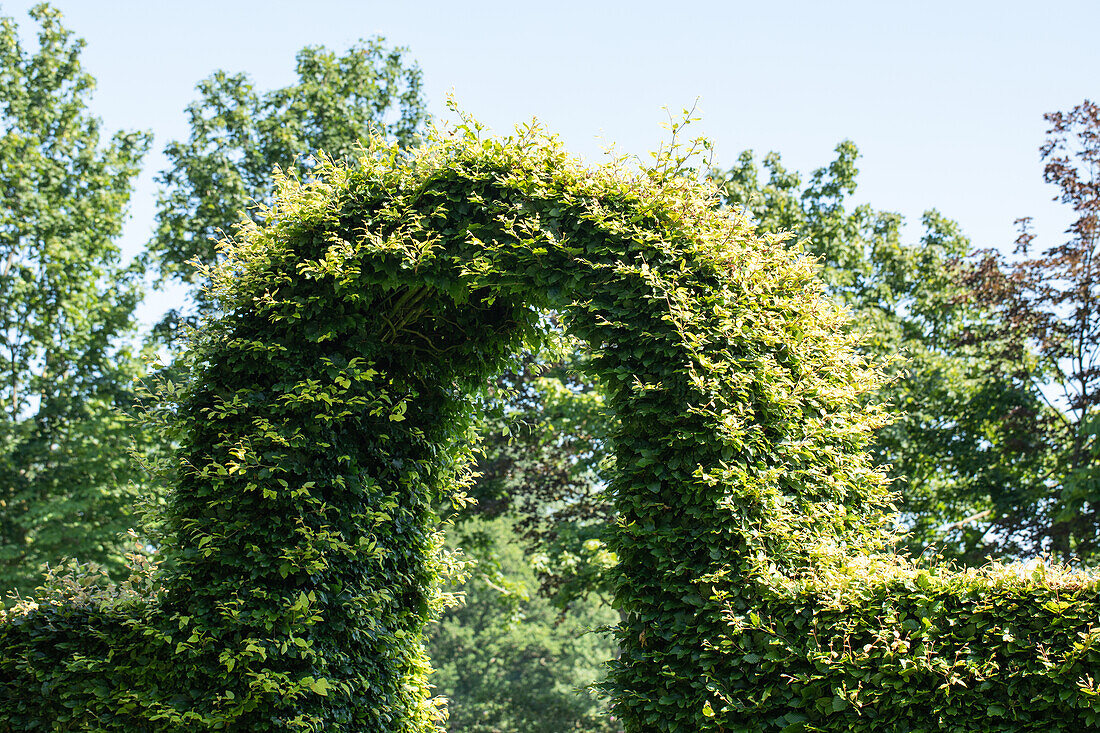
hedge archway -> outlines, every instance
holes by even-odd
[[[622,424],[614,448],[620,468],[611,481],[622,523],[616,546],[624,575],[617,602],[630,621],[620,634],[627,644],[614,676],[622,716],[674,694],[686,703],[700,694],[700,657],[724,616],[708,601],[710,586],[737,587],[755,564],[806,562],[791,548],[846,538],[873,514],[883,483],[867,466],[861,444],[876,418],[858,406],[856,384],[871,385],[839,327],[841,314],[820,299],[810,263],[756,234],[737,214],[717,211],[704,189],[681,177],[582,168],[540,135],[500,142],[467,130],[405,160],[377,150],[354,171],[325,167],[308,188],[287,187],[264,227],[248,231],[217,277],[227,315],[204,348],[203,386],[191,397],[193,467],[172,504],[183,543],[172,588],[190,610],[205,596],[214,608],[247,572],[263,571],[262,587],[287,586],[277,605],[288,605],[301,590],[325,596],[308,606],[324,618],[326,643],[344,651],[346,669],[391,690],[365,706],[413,709],[398,690],[422,692],[419,628],[427,619],[434,579],[432,498],[445,493],[464,450],[468,396],[526,342],[540,338],[545,309],[560,310],[570,332],[592,345],[596,371]],[[351,598],[372,599],[364,617],[340,622],[350,634],[374,623],[385,629],[364,646],[332,632],[350,609],[332,598],[334,582]],[[305,668],[313,678],[337,679],[331,652]],[[675,683],[655,672],[671,664],[692,673]],[[375,671],[380,648],[400,665]],[[676,703],[665,703],[658,716],[671,721]]]
[[[626,730],[888,730],[889,721],[845,692],[863,668],[830,667],[821,650],[882,630],[879,616],[816,626],[846,556],[871,557],[885,539],[887,487],[864,449],[883,412],[866,401],[877,374],[856,352],[841,311],[822,297],[810,263],[732,212],[717,209],[706,187],[675,171],[675,151],[641,172],[619,165],[588,169],[567,156],[556,141],[528,128],[505,140],[487,138],[471,122],[407,155],[375,142],[354,170],[322,163],[305,186],[287,182],[261,225],[243,230],[213,278],[223,313],[195,342],[195,375],[180,405],[186,430],[167,522],[173,541],[153,595],[64,599],[20,608],[0,627],[5,683],[0,715],[18,731],[58,719],[71,729],[427,731],[434,727],[421,634],[436,605],[439,547],[433,503],[461,488],[473,393],[523,345],[543,338],[543,312],[553,308],[596,355],[592,362],[620,424],[613,441],[617,469],[609,484],[616,498],[621,657],[612,664],[608,687]],[[850,577],[843,587],[862,599],[898,599],[869,593]],[[922,714],[899,697],[894,724]]]

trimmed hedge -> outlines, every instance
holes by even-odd
[[[77,582],[54,595],[18,605],[0,620],[0,730],[192,730],[413,732],[438,728],[438,710],[429,698],[423,628],[439,607],[435,504],[461,497],[476,392],[520,350],[544,339],[547,308],[594,351],[592,367],[620,421],[613,436],[620,657],[611,664],[607,687],[626,731],[1041,729],[1023,712],[1045,658],[1060,672],[1045,677],[1062,702],[1057,720],[1092,725],[1091,698],[1073,678],[1080,657],[1071,657],[1074,634],[1092,633],[1096,584],[1068,575],[1075,594],[1042,584],[1037,607],[1068,597],[1060,629],[1036,657],[1016,656],[1005,631],[1000,638],[977,629],[995,583],[940,571],[925,574],[877,554],[890,543],[888,489],[865,452],[882,407],[869,402],[879,371],[856,352],[845,313],[824,299],[811,262],[717,203],[674,146],[642,171],[615,164],[589,169],[569,158],[556,140],[527,127],[504,140],[489,138],[471,121],[408,154],[375,140],[353,170],[322,162],[304,185],[285,180],[262,225],[246,224],[211,277],[222,314],[199,332],[193,347],[194,371],[177,402],[183,428],[160,571],[134,579],[134,588],[88,592]],[[981,710],[951,680],[957,674],[1004,711]],[[1024,630],[1023,613],[1007,609],[990,625]]]
[[[819,567],[803,579],[777,584],[754,610],[736,599],[726,604],[730,630],[717,642],[715,651],[740,666],[740,673],[726,676],[716,685],[705,711],[726,731],[893,731],[969,733],[973,731],[1078,731],[1100,729],[1100,599],[1098,578],[1035,563],[953,572],[940,567],[919,567],[893,556],[840,561],[833,568]]]

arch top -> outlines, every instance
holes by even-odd
[[[281,177],[278,197],[261,226],[248,221],[215,277],[215,290],[230,302],[252,293],[242,287],[240,275],[266,267],[295,241],[294,256],[305,257],[299,273],[306,278],[353,276],[360,286],[395,288],[411,282],[432,284],[460,303],[469,292],[484,287],[550,302],[561,292],[582,292],[607,268],[633,259],[656,268],[669,259],[683,260],[698,276],[722,277],[722,271],[746,265],[745,250],[755,250],[756,235],[748,221],[732,209],[718,209],[714,192],[684,176],[630,168],[620,160],[592,169],[569,157],[556,139],[531,126],[518,137],[481,139],[464,127],[464,133],[438,134],[422,147],[406,152],[375,139],[353,168],[322,160],[305,185]],[[308,253],[300,236],[321,236]],[[339,270],[343,263],[356,271]]]

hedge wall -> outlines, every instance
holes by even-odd
[[[1029,731],[1069,732],[1100,729],[1100,603],[1098,578],[1038,564],[998,566],[957,572],[935,567],[918,567],[894,556],[841,561],[797,580],[775,584],[754,610],[731,598],[726,605],[729,627],[714,649],[741,670],[716,682],[704,712],[726,731],[909,731],[916,732]]]
[[[194,370],[177,401],[183,432],[167,516],[162,570],[137,576],[129,588],[90,592],[79,581],[8,611],[0,622],[0,730],[429,731],[440,724],[429,690],[421,633],[439,605],[438,501],[461,497],[476,392],[523,347],[543,340],[548,308],[593,350],[592,367],[620,421],[612,440],[617,525],[609,543],[618,556],[619,658],[610,665],[607,688],[626,731],[867,730],[1050,730],[1050,724],[1092,726],[1091,632],[1096,619],[1096,583],[1082,575],[1015,586],[999,577],[919,571],[881,554],[889,543],[889,489],[865,451],[885,412],[872,401],[879,371],[858,355],[844,312],[823,298],[811,262],[717,202],[675,146],[643,170],[621,162],[587,169],[533,126],[500,141],[469,121],[407,154],[375,140],[353,169],[322,162],[304,184],[284,180],[274,206],[230,243],[212,277],[221,315],[201,329],[193,345]],[[1045,690],[1059,700],[1038,717],[1031,695]]]

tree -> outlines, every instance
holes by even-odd
[[[405,146],[411,143],[428,116],[421,95],[421,71],[407,60],[404,49],[389,49],[380,37],[361,42],[341,56],[321,46],[302,48],[297,57],[298,80],[294,85],[259,93],[246,74],[218,71],[198,84],[199,98],[187,108],[191,131],[188,140],[170,142],[164,151],[171,165],[157,179],[161,186],[155,234],[148,249],[159,270],[161,281],[176,280],[192,285],[190,294],[199,314],[211,307],[197,265],[211,266],[216,260],[216,242],[233,230],[243,212],[255,217],[258,205],[269,201],[273,185],[272,173],[276,166],[293,175],[307,175],[319,150],[337,159],[352,159],[359,141],[373,131],[391,136]],[[171,341],[188,315],[175,310],[161,323],[160,334]]]
[[[45,564],[67,556],[117,567],[122,561],[118,534],[134,524],[126,509],[134,503],[142,478],[128,456],[132,432],[117,408],[131,404],[130,384],[139,367],[127,344],[133,333],[133,311],[141,293],[141,269],[122,262],[117,243],[134,178],[151,139],[146,133],[119,132],[102,142],[99,121],[86,111],[95,80],[80,67],[81,42],[63,27],[60,13],[43,3],[29,12],[37,27],[38,50],[25,50],[15,20],[0,19],[0,191],[0,321],[4,335],[0,358],[0,587],[25,591],[35,585]]]
[[[979,253],[968,262],[969,300],[994,311],[998,317],[971,337],[996,349],[997,358],[989,366],[1043,401],[1035,410],[1004,416],[1032,432],[1044,470],[1037,479],[1023,486],[999,510],[998,525],[1026,551],[1046,550],[1064,558],[1095,560],[1100,550],[1100,420],[1100,260],[1100,106],[1088,100],[1068,111],[1045,114],[1050,126],[1040,152],[1044,164],[1044,180],[1058,188],[1054,200],[1069,205],[1075,218],[1066,231],[1067,240],[1037,253],[1030,218],[1020,219],[1014,261],[991,249]]]

